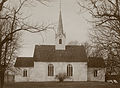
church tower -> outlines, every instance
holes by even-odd
[[[60,8],[59,19],[57,32],[55,36],[55,41],[56,45],[55,49],[56,47],[56,50],[65,50],[65,44],[66,36],[63,30],[62,16],[61,13],[61,2],[60,4]]]

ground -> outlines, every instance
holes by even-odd
[[[101,82],[65,82],[61,83],[57,82],[41,82],[39,83],[9,83],[5,84],[4,88],[120,88],[120,84],[116,84]]]

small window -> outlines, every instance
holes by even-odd
[[[48,76],[54,76],[54,68],[53,64],[49,64],[48,67]]]
[[[67,67],[67,76],[73,76],[73,68],[71,64],[68,64]]]
[[[98,71],[96,70],[94,70],[94,77],[97,77],[98,73]]]
[[[59,39],[59,44],[62,44],[62,39]]]
[[[27,70],[23,70],[23,77],[27,77]]]

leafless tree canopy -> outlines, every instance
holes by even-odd
[[[107,58],[109,63],[108,66],[115,67],[119,67],[120,61],[120,10],[119,12],[120,8],[120,0],[87,0],[81,3],[81,0],[79,0],[78,3],[84,10],[89,11],[89,12],[91,15],[93,19],[91,22],[95,25],[94,26],[92,30],[91,28],[91,39],[93,43],[93,44],[96,48],[96,46],[99,48],[97,48],[99,52],[97,52],[99,55],[100,57],[102,53],[103,57],[105,53],[106,55],[107,53]],[[87,5],[84,4],[87,3]]]
[[[23,18],[21,13],[20,11],[26,4],[30,4],[30,0],[18,0],[17,4],[19,5],[15,7],[11,5],[8,5],[11,3],[7,2],[11,0],[1,0],[0,5],[0,82],[1,80],[0,84],[0,88],[3,88],[4,80],[4,75],[6,70],[10,65],[11,63],[12,65],[16,55],[16,51],[19,47],[19,39],[21,35],[20,36],[20,31],[27,31],[33,33],[35,33],[43,31],[48,29],[50,25],[51,24],[47,25],[42,24],[40,25],[30,25],[23,20],[26,18]],[[43,4],[45,2],[50,1],[48,0],[38,0]]]

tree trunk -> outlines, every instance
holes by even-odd
[[[0,74],[1,75],[0,80],[1,78],[0,83],[0,88],[3,88],[4,86],[4,78],[5,70],[2,70]]]

